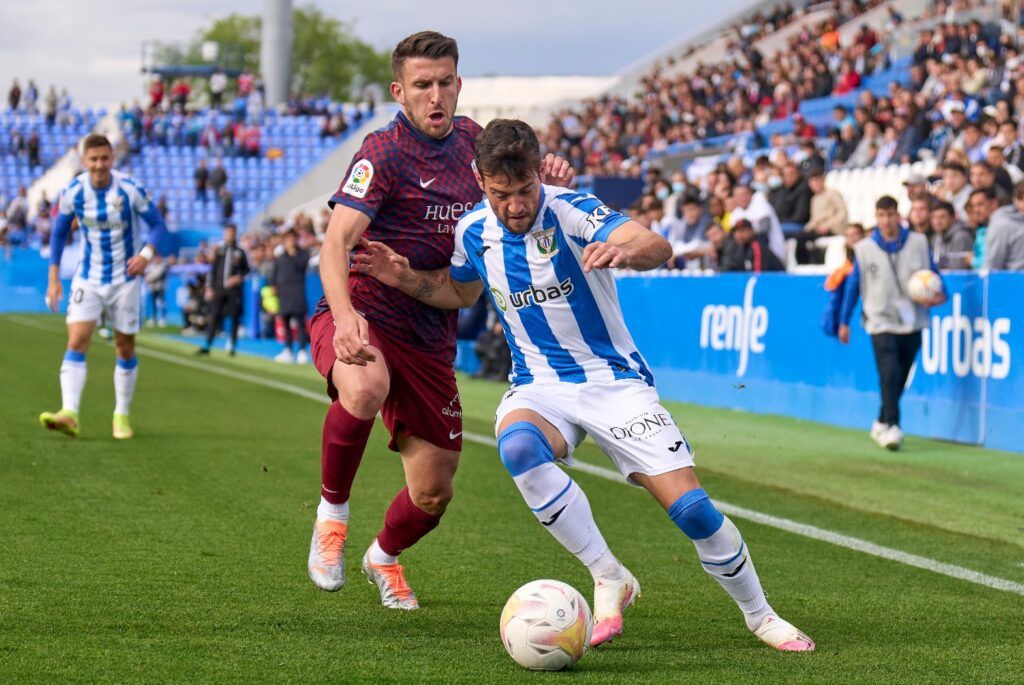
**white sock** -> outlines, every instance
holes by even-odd
[[[564,548],[578,558],[591,572],[594,578],[621,578],[622,566],[612,553],[596,524],[586,495],[578,485],[553,463],[545,463],[515,477],[515,481],[528,505],[541,523]]]
[[[62,408],[78,413],[80,402],[86,379],[86,369],[85,354],[68,350],[65,354],[60,370],[60,381],[62,397]]]
[[[774,612],[768,603],[758,577],[748,550],[739,531],[728,517],[724,517],[721,527],[709,537],[693,541],[703,567],[734,600],[743,612],[748,628],[754,630],[759,627],[764,617]]]
[[[138,369],[138,358],[134,356],[126,360],[117,358],[114,373],[114,382],[116,402],[114,413],[126,415],[130,413],[130,407],[136,384]]]
[[[317,509],[317,517],[320,519],[325,519],[343,522],[347,523],[349,516],[349,505],[347,501],[340,504],[334,504],[321,497],[320,503]]]
[[[376,538],[375,537],[369,549],[368,554],[370,562],[377,565],[389,565],[398,563],[398,557],[389,554],[381,548]]]

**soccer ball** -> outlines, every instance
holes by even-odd
[[[586,600],[577,590],[565,583],[554,580],[535,580],[517,589],[507,601],[500,618],[500,635],[506,651],[519,665],[532,670],[560,670],[570,667],[580,659],[589,645],[593,629],[592,615]]]
[[[912,274],[908,282],[908,294],[913,301],[919,304],[925,304],[932,300],[943,291],[943,285],[941,280],[937,274],[930,270],[920,270]]]

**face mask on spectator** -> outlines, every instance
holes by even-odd
[[[751,182],[751,187],[757,192],[767,193],[769,189],[768,183],[763,182],[759,181]],[[780,182],[781,184],[781,179],[778,179]]]
[[[672,193],[680,193],[684,191],[685,187],[685,183],[681,182],[672,182]]]
[[[664,200],[668,197],[670,193],[668,188],[664,187],[659,187],[655,192],[656,198],[660,200]]]
[[[783,181],[781,177],[772,175],[768,179],[768,186],[773,189],[781,187],[783,185]]]

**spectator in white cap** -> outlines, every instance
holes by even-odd
[[[908,197],[911,201],[922,199],[930,200],[933,197],[928,188],[928,181],[926,177],[918,173],[912,173],[903,181]]]

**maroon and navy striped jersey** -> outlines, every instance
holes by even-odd
[[[338,203],[357,209],[370,217],[371,223],[365,235],[370,240],[383,242],[410,261],[411,268],[419,270],[435,270],[448,267],[453,253],[455,228],[460,217],[483,198],[473,172],[474,142],[482,127],[466,117],[455,117],[452,132],[442,140],[433,139],[418,131],[401,112],[387,126],[368,135],[353,160],[344,181],[328,203],[332,208]],[[457,312],[431,307],[366,275],[350,272],[349,285],[353,306],[385,334],[424,350],[439,351],[454,359]],[[318,313],[328,308],[323,298],[317,308]]]

